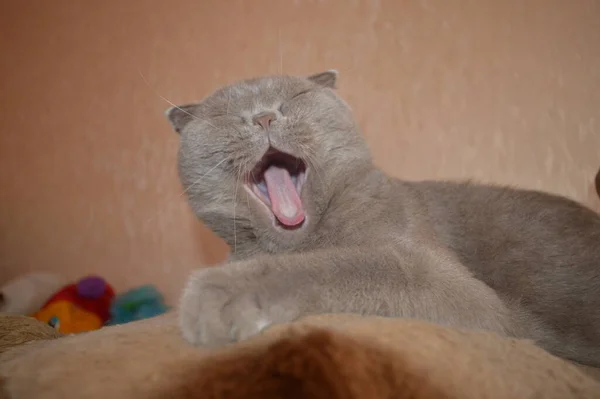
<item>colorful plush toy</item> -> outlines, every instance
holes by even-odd
[[[111,313],[111,319],[107,324],[111,325],[128,323],[129,322],[153,317],[167,312],[169,308],[164,302],[163,297],[153,285],[146,285],[128,291],[119,295],[113,300],[110,311]]]
[[[102,278],[95,276],[91,276],[81,279],[77,283],[68,285],[53,295],[33,317],[54,327],[59,331],[66,334],[83,332],[101,328],[110,317],[110,305],[115,295],[111,286]]]

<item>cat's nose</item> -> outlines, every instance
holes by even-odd
[[[254,116],[253,120],[254,124],[259,125],[264,129],[267,130],[270,126],[270,125],[276,118],[276,117],[275,113],[271,112],[264,112]]]

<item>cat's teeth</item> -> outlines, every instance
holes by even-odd
[[[297,182],[298,178],[297,175],[291,175],[291,179],[294,185],[297,187]]]

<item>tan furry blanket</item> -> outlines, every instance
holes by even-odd
[[[212,351],[187,345],[180,337],[174,313],[156,318],[79,335],[27,343],[0,354],[0,379],[3,391],[0,398],[27,399],[109,398],[114,399],[153,398],[208,398],[212,399],[271,398],[375,399],[384,398],[428,399],[435,398],[477,399],[576,398],[600,398],[600,383],[578,367],[548,354],[527,341],[512,340],[481,332],[464,332],[418,321],[346,315],[329,315],[310,317],[288,325],[272,327],[262,335],[241,343]],[[0,324],[0,335],[6,333]]]

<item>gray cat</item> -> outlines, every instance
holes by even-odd
[[[193,344],[218,345],[252,336],[271,324],[290,321],[306,314],[340,312],[422,319],[459,328],[488,330],[508,336],[530,338],[555,355],[600,367],[600,216],[568,199],[538,192],[474,184],[430,181],[408,182],[391,178],[375,167],[350,108],[335,92],[337,72],[329,71],[305,78],[288,76],[256,78],[221,88],[200,103],[171,108],[166,114],[175,131],[180,133],[179,171],[190,203],[197,216],[232,247],[231,259],[223,266],[196,270],[188,281],[180,305],[181,323],[184,337]]]

